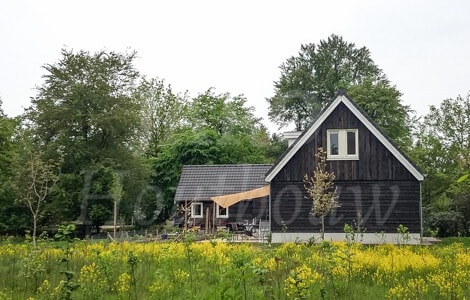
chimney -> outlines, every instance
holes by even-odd
[[[290,147],[297,139],[300,135],[301,135],[302,131],[288,131],[283,133],[283,137],[288,141],[288,146]]]

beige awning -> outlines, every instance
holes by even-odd
[[[270,192],[270,188],[268,184],[267,186],[239,193],[225,195],[213,197],[210,198],[220,206],[224,208],[228,207],[237,203],[241,201],[245,201],[266,196],[268,196]]]

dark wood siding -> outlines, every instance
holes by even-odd
[[[320,147],[327,147],[327,129],[358,129],[359,141],[359,160],[327,160],[327,169],[336,175],[335,184],[338,190],[341,207],[326,217],[326,232],[343,232],[345,222],[352,225],[354,221],[363,220],[361,225],[369,233],[381,232],[396,233],[397,227],[401,224],[409,228],[410,233],[420,233],[420,183],[364,125],[342,102],[337,107],[276,176],[271,182],[272,219],[271,224],[272,232],[282,232],[283,228],[288,232],[320,232],[319,218],[315,218],[311,213],[312,207],[312,201],[307,198],[303,182],[305,174],[312,175],[316,162],[314,155]]]
[[[254,219],[258,220],[268,220],[269,208],[268,200],[268,197],[259,198],[248,201],[242,201],[236,204],[229,207],[229,218],[216,218],[215,223],[216,226],[223,226],[230,222],[244,223],[246,221],[250,222]],[[191,218],[189,222],[190,226],[204,226],[207,212],[209,213],[209,220],[210,226],[212,226],[213,218],[213,210],[215,207],[213,201],[200,201],[203,203],[203,207],[204,211],[203,218]]]
[[[315,160],[314,155],[320,146],[326,148],[327,142],[327,129],[358,129],[359,141],[359,160],[328,160],[328,167],[329,171],[334,172],[337,180],[342,181],[350,180],[355,181],[367,181],[374,180],[385,181],[396,180],[400,181],[407,180],[416,180],[412,174],[408,171],[362,123],[342,102],[330,115],[318,129],[275,177],[271,182],[297,182],[302,181],[305,174],[312,174],[315,164]]]
[[[260,198],[248,201],[243,201],[238,203],[234,205],[229,208],[229,217],[227,220],[230,222],[243,222],[250,221],[254,219],[259,220],[268,220],[269,209],[268,208],[269,205],[267,196],[262,198]]]
[[[365,228],[367,233],[396,233],[397,227],[401,224],[409,228],[409,233],[420,233],[420,212],[419,208],[420,190],[420,183],[416,181],[370,181],[356,182],[338,181],[335,183],[338,188],[340,207],[326,217],[325,222],[326,232],[343,232],[344,224],[347,223],[352,225],[353,221],[357,221],[359,214],[362,221],[361,226]],[[315,218],[311,215],[312,203],[306,196],[302,181],[288,183],[271,183],[272,215],[272,232],[282,232],[284,228],[288,232],[320,232],[319,218]]]

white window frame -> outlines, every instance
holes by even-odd
[[[359,146],[358,129],[327,129],[327,160],[359,160]],[[347,155],[347,134],[351,132],[355,133],[355,154],[351,155]],[[338,134],[338,155],[331,154],[331,134],[334,133]]]
[[[191,204],[191,218],[196,219],[203,218],[204,213],[203,211],[204,207],[202,202],[194,202],[192,203]],[[196,214],[196,206],[200,206],[200,214]]]
[[[219,204],[216,204],[216,218],[228,218],[229,216],[229,207],[226,207],[225,210],[226,210],[225,212],[227,213],[223,214],[220,214],[220,210],[225,208],[222,208],[224,207],[219,206]]]

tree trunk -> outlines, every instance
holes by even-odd
[[[114,199],[113,216],[113,238],[116,239],[117,225],[117,201],[115,200]]]
[[[34,249],[37,249],[37,242],[36,238],[37,230],[37,218],[34,214],[33,217],[33,230],[32,235],[33,245]]]
[[[321,219],[321,237],[322,241],[324,241],[324,237],[325,227],[324,222],[325,218],[322,214]]]

